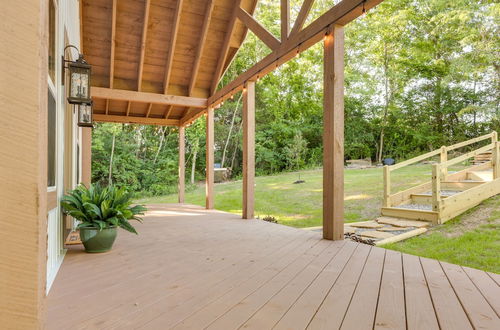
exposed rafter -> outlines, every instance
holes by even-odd
[[[112,9],[111,32],[111,36],[110,55],[109,78],[109,87],[113,89],[114,81],[114,62],[115,54],[116,32],[116,20],[117,4],[117,0],[113,0],[112,5]],[[107,115],[109,111],[109,100],[106,100],[105,111]]]
[[[206,9],[204,20],[200,37],[194,63],[193,65],[192,74],[189,86],[188,95],[192,97],[193,90],[195,86],[199,68],[203,51],[208,33],[211,18],[214,5],[214,0],[209,0],[207,4]]]
[[[168,50],[166,66],[165,70],[164,87],[164,94],[168,94],[168,88],[170,81],[171,70],[175,48],[180,18],[181,12],[182,10],[183,0],[177,0],[177,4],[174,16],[171,34],[170,40],[170,44]]]
[[[173,105],[168,105],[164,113],[164,119],[168,119],[169,116],[173,108]]]
[[[169,105],[199,108],[205,108],[207,105],[207,99],[191,97],[171,95],[124,90],[96,87],[92,87],[91,92],[93,98],[100,99],[105,99],[127,101],[131,102],[148,103]]]
[[[227,57],[230,45],[231,38],[234,30],[235,25],[237,18],[237,12],[240,7],[241,0],[237,0],[232,14],[229,22],[227,31],[225,35],[223,44],[220,55],[219,54],[217,66],[212,80],[211,90],[210,91],[212,95],[216,89],[223,72]]]
[[[146,117],[147,119],[150,115],[153,104],[151,103],[150,102],[146,113]]]
[[[284,42],[288,37],[290,30],[290,5],[289,0],[281,0],[281,6],[280,10],[281,14],[281,42]]]
[[[262,41],[273,51],[277,49],[280,45],[280,41],[266,29],[247,12],[240,7],[237,11],[237,16],[245,25],[249,29]]]
[[[93,114],[93,120],[97,122],[103,122],[126,123],[132,123],[148,125],[172,126],[179,126],[179,120],[158,118],[149,118],[143,117],[125,116],[109,115],[97,114]]]
[[[298,15],[296,19],[292,29],[289,35],[293,35],[299,32],[302,28],[305,22],[306,21],[313,4],[314,4],[314,0],[304,0]]]
[[[302,52],[318,42],[324,37],[326,29],[333,24],[344,25],[362,15],[363,3],[366,10],[370,9],[384,0],[343,0],[325,13],[309,25],[304,29],[294,35],[290,35],[289,39],[285,42],[277,49],[236,78],[230,83],[223,87],[209,98],[208,105],[210,107],[216,106],[229,97],[243,88],[243,84],[247,81],[256,79],[263,76],[272,71],[278,66],[288,61],[296,55],[297,51]]]
[[[145,3],[143,26],[141,41],[140,55],[140,59],[138,69],[137,91],[141,91],[142,86],[142,82],[144,63],[146,44],[148,26],[150,6],[150,0],[146,0]]]

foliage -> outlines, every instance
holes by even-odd
[[[346,25],[345,92],[345,159],[370,158],[376,162],[383,158],[390,157],[400,161],[428,151],[500,129],[500,35],[499,30],[500,2],[488,0],[473,1],[465,0],[392,0],[383,2],[364,16]],[[259,80],[256,87],[256,173],[261,175],[278,173],[298,168],[314,168],[322,163],[322,106],[323,46],[319,43]],[[93,181],[108,184],[113,132],[117,138],[112,165],[112,183],[146,195],[161,195],[175,192],[177,185],[177,128],[130,125],[98,124],[93,134]],[[235,177],[241,175],[242,153],[242,120],[240,94],[215,111],[215,162],[231,168]],[[205,178],[205,121],[201,118],[186,130],[186,178],[194,165],[195,181]],[[249,32],[247,38],[219,85],[223,86],[271,52],[253,33]],[[261,0],[256,10],[255,17],[278,37],[279,1]],[[299,164],[291,164],[291,147],[299,134],[305,143]],[[334,4],[333,0],[316,0],[308,21],[314,20]],[[291,4],[292,20],[298,13],[302,1],[292,0]]]
[[[132,233],[138,234],[134,227],[130,224],[129,220],[134,220],[143,221],[136,215],[142,215],[147,209],[142,205],[131,206],[131,195],[123,188],[117,188],[113,186],[104,187],[97,184],[91,184],[87,190],[83,183],[62,198],[61,202],[64,212],[76,219],[79,223],[78,228],[97,228],[100,230],[107,228],[118,226]]]

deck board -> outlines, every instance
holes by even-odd
[[[291,228],[258,220],[242,220],[236,215],[183,204],[152,205],[143,224],[137,224],[138,236],[120,232],[112,252],[102,254],[85,254],[79,245],[70,249],[48,296],[46,329],[268,329],[330,329],[407,328],[446,329],[487,328],[498,325],[499,295],[498,275],[347,241],[332,242],[321,239],[320,233]]]

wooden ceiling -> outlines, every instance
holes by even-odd
[[[247,30],[244,24],[235,18],[236,9],[240,7],[252,15],[258,0],[81,0],[82,50],[86,60],[92,65],[92,92],[94,104],[94,120],[101,121],[138,123],[164,125],[181,125],[197,115],[206,108],[207,98],[213,94],[221,77],[233,59],[246,36]]]

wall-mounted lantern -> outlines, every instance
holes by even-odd
[[[70,74],[69,94],[68,98],[68,102],[72,104],[91,103],[90,91],[90,87],[91,67],[83,58],[83,54],[79,54],[79,58],[74,62],[69,62],[68,67]]]
[[[78,108],[78,126],[83,127],[93,127],[92,122],[92,102],[88,103],[82,103],[75,106]]]

